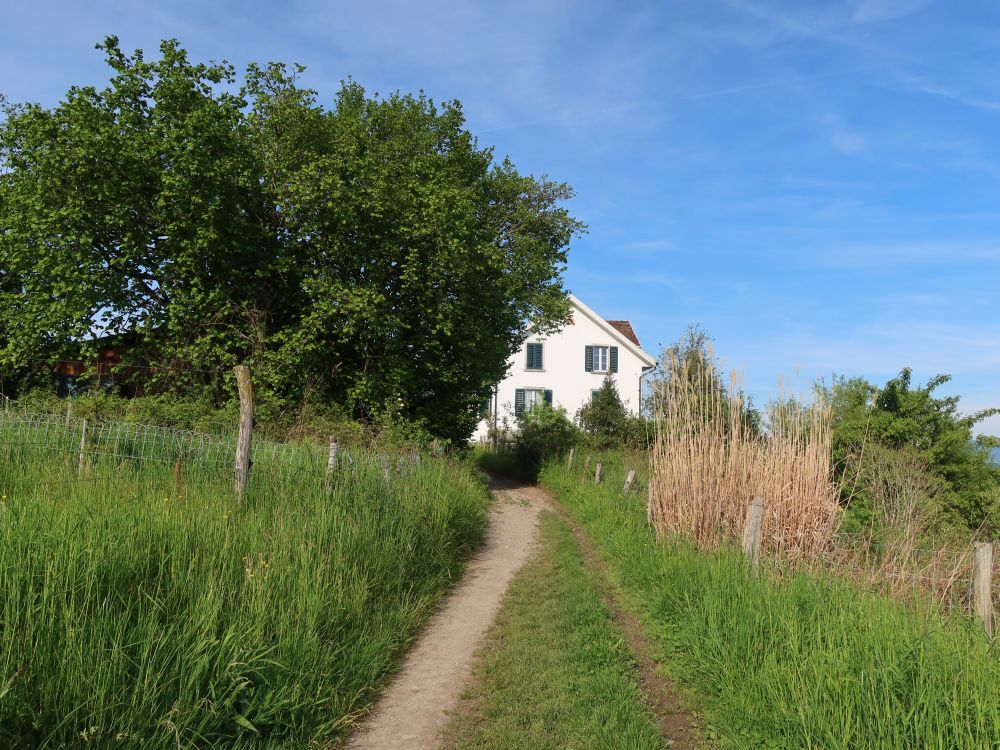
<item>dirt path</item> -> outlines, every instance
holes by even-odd
[[[422,635],[409,653],[401,670],[377,704],[372,714],[347,743],[346,748],[358,750],[430,750],[437,746],[438,736],[470,675],[474,652],[492,621],[508,584],[536,546],[539,514],[547,504],[547,495],[533,487],[521,487],[498,480],[490,486],[496,498],[491,514],[486,545],[469,564],[462,579],[428,623]]]

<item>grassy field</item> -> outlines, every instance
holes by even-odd
[[[375,687],[391,672],[402,649],[459,572],[462,559],[484,534],[487,492],[467,469],[445,460],[410,461],[386,478],[379,458],[356,455],[353,467],[341,469],[329,489],[324,482],[325,450],[298,452],[303,458],[288,471],[274,471],[279,452],[262,453],[253,470],[244,507],[234,503],[231,466],[199,465],[192,456],[178,479],[172,467],[171,444],[137,443],[133,433],[115,450],[87,455],[81,477],[76,452],[62,446],[79,438],[71,429],[65,441],[51,429],[43,442],[23,426],[0,431],[0,747],[299,748],[334,741],[371,701]]]
[[[562,748],[652,750],[666,746],[639,693],[631,653],[600,598],[591,574],[584,566],[571,533],[563,521],[548,513],[542,516],[541,551],[515,578],[475,666],[475,679],[462,709],[450,727],[447,747],[459,750],[509,750]]]
[[[860,591],[848,581],[833,576],[791,575],[779,581],[770,575],[753,576],[739,555],[729,550],[704,555],[682,542],[658,543],[646,523],[644,491],[621,498],[621,476],[611,473],[600,487],[559,465],[546,466],[540,479],[555,492],[604,553],[612,572],[645,623],[673,677],[691,692],[718,747],[739,748],[837,749],[926,748],[981,750],[1000,747],[1000,660],[979,627],[965,617],[941,615],[934,606],[917,601],[901,602]]]

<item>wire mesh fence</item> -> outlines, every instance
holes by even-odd
[[[38,461],[41,455],[47,465],[47,485],[100,481],[140,472],[145,479],[160,474],[177,482],[181,478],[232,482],[235,468],[236,437],[115,420],[91,419],[45,413],[34,413],[18,408],[0,409],[0,459],[8,468],[8,477],[17,477],[17,467]],[[251,476],[271,482],[290,485],[306,482],[327,482],[331,471],[364,469],[380,472],[386,480],[419,462],[419,455],[413,451],[404,456],[358,450],[337,450],[332,464],[330,447],[309,443],[283,443],[254,439],[251,444]]]

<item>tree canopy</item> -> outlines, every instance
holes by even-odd
[[[175,40],[162,43],[158,60],[123,53],[115,37],[100,44],[113,74],[107,88],[73,87],[56,107],[5,104],[0,141],[0,366],[9,371],[35,359],[70,355],[99,338],[131,336],[133,359],[224,372],[237,363],[250,363],[261,392],[292,400],[309,391],[343,402],[359,418],[397,413],[423,423],[436,434],[458,438],[471,433],[479,404],[505,373],[506,360],[520,346],[528,319],[544,331],[556,328],[568,310],[562,282],[568,242],[584,228],[562,205],[573,193],[567,185],[520,174],[509,160],[499,161],[468,132],[459,102],[436,104],[424,95],[370,96],[354,81],[345,82],[328,108],[299,83],[302,67],[250,65],[241,79],[229,63],[195,64]],[[202,377],[202,387],[225,389],[221,375]]]
[[[959,413],[957,396],[939,397],[934,392],[951,378],[947,375],[938,375],[922,386],[913,385],[911,369],[906,368],[880,388],[861,378],[835,378],[830,386],[820,383],[819,390],[832,408],[833,424],[833,460],[841,467],[872,444],[920,462],[938,482],[939,513],[945,521],[977,528],[981,526],[1000,528],[1000,470],[990,464],[987,448],[973,439],[974,426],[1000,410],[990,409],[967,415]],[[866,488],[861,487],[857,500],[864,509]]]

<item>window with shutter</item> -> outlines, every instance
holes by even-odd
[[[529,411],[544,401],[544,393],[543,389],[531,388],[529,389],[524,389],[524,406],[525,410]]]
[[[553,402],[553,391],[548,389],[544,391],[544,400],[547,405],[552,406]]]
[[[614,373],[618,373],[618,347],[612,346],[610,349],[610,355],[609,359],[610,367],[610,372]]]
[[[541,343],[528,343],[526,347],[526,369],[531,370],[543,370],[543,349]]]
[[[593,354],[594,356],[594,347],[589,345],[585,347],[585,372],[592,372],[594,369]]]
[[[525,409],[525,389],[516,389],[515,394],[515,415],[521,415]]]

